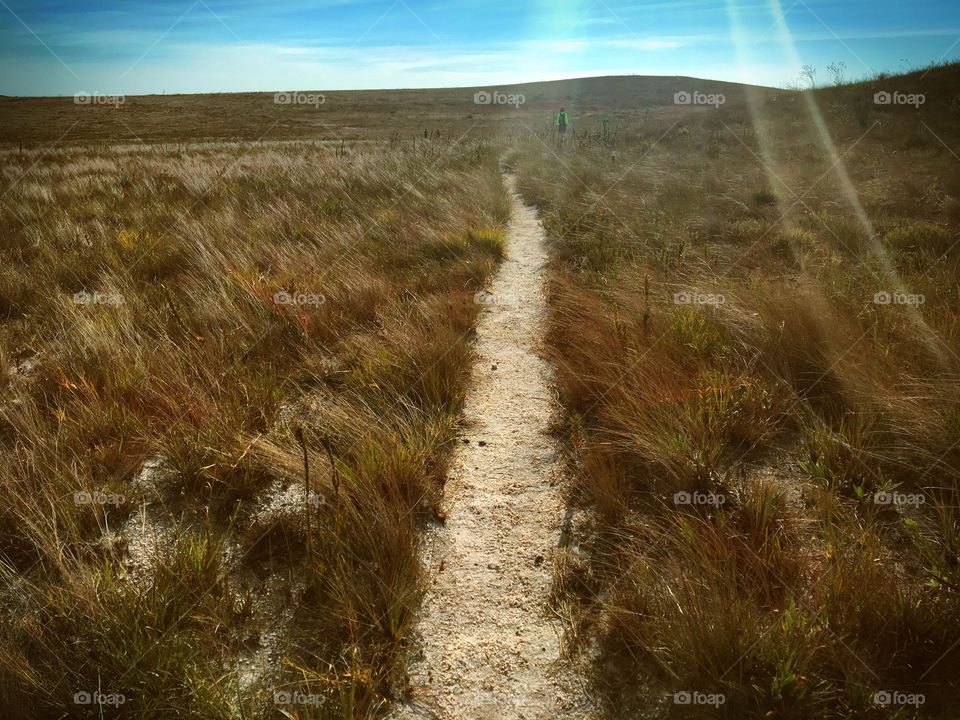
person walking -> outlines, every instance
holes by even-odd
[[[556,117],[556,122],[557,128],[560,134],[565,134],[569,124],[569,117],[564,107],[561,107]]]

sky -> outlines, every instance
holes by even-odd
[[[680,75],[784,87],[800,85],[801,65],[813,65],[818,83],[830,80],[829,65],[842,62],[846,80],[925,66],[932,62],[960,60],[960,4],[955,0],[892,1],[888,0],[566,0],[526,2],[513,0],[157,0],[0,0],[0,95],[128,94],[481,86],[598,75]]]

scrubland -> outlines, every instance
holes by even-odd
[[[510,155],[526,199],[540,206],[552,256],[548,351],[556,365],[565,413],[557,429],[568,445],[571,503],[581,518],[571,549],[558,558],[554,604],[572,630],[571,650],[590,658],[593,685],[611,717],[952,717],[957,713],[960,628],[960,512],[960,326],[960,171],[956,66],[818,91],[757,95],[745,103],[650,114],[612,136],[583,134],[575,140],[530,139]],[[874,104],[875,92],[927,93],[921,107]]]
[[[0,712],[5,717],[380,718],[406,694],[410,633],[428,577],[420,553],[423,527],[444,521],[443,488],[473,357],[471,336],[485,287],[505,254],[509,201],[499,163],[516,171],[525,200],[538,207],[549,238],[549,315],[543,349],[556,368],[560,405],[555,431],[567,454],[565,487],[573,522],[556,557],[552,606],[603,714],[609,717],[864,718],[955,717],[960,703],[960,322],[960,110],[956,65],[807,92],[729,86],[680,78],[599,78],[505,88],[528,94],[522,107],[477,107],[471,89],[330,95],[321,106],[276,108],[260,95],[134,98],[121,107],[76,109],[68,99],[0,100]],[[574,133],[561,141],[546,128],[558,102],[574,117]],[[673,94],[699,90],[726,95],[717,106],[673,103]],[[875,102],[877,92],[924,97],[923,103]]]
[[[0,244],[0,655],[0,714],[8,718],[99,717],[102,711],[126,717],[375,717],[403,687],[403,647],[425,578],[416,556],[418,527],[435,518],[472,353],[469,334],[479,306],[472,300],[501,258],[508,203],[493,148],[480,140],[412,144],[331,146],[309,143],[221,143],[187,149],[117,146],[4,152]]]

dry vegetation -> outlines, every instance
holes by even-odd
[[[627,131],[560,144],[533,138],[511,155],[527,199],[540,205],[553,254],[549,350],[558,367],[573,474],[571,503],[587,510],[589,537],[559,561],[556,603],[594,662],[596,687],[612,716],[819,718],[955,717],[960,705],[960,508],[960,284],[960,140],[956,66],[812,93],[782,93],[677,116],[672,109],[649,113]],[[874,106],[874,91],[926,92],[922,108]],[[674,705],[673,692],[724,694],[723,705]],[[924,705],[884,703],[879,691],[925,695]],[[922,304],[877,304],[875,293],[923,295]]]
[[[31,149],[89,143],[172,144],[241,140],[251,142],[279,140],[341,141],[379,139],[422,139],[424,130],[432,138],[499,137],[550,128],[551,119],[559,104],[565,104],[578,125],[588,126],[595,115],[633,125],[639,108],[668,105],[678,90],[708,89],[725,94],[732,101],[741,100],[746,86],[681,78],[663,78],[631,76],[581,79],[478,88],[320,92],[300,89],[294,101],[277,103],[275,94],[257,93],[195,95],[159,95],[116,98],[118,102],[77,104],[73,97],[45,98],[0,98],[0,142]],[[519,106],[474,103],[475,92],[492,90],[524,96]]]
[[[404,144],[333,147],[312,143],[222,144],[179,152],[155,146],[4,151],[0,219],[0,715],[6,718],[100,717],[100,710],[126,717],[371,717],[381,715],[392,693],[402,688],[403,644],[421,590],[422,572],[416,553],[418,527],[435,513],[471,356],[469,333],[478,308],[471,300],[499,261],[510,200],[501,186],[496,155],[481,141],[435,142],[428,148]],[[75,693],[123,694],[122,706],[76,705]],[[295,704],[274,693],[304,693]]]
[[[569,448],[575,547],[559,557],[554,602],[595,671],[590,679],[609,717],[863,718],[954,717],[960,706],[960,385],[960,171],[956,66],[803,95],[681,79],[612,78],[510,87],[529,98],[521,109],[477,108],[469,91],[331,94],[321,108],[276,107],[266,95],[132,98],[120,108],[75,107],[70,99],[0,100],[0,461],[0,716],[14,718],[99,717],[100,705],[75,705],[75,693],[123,694],[113,716],[170,718],[381,718],[404,687],[405,643],[425,580],[416,552],[421,525],[436,518],[471,356],[474,298],[500,260],[509,201],[499,178],[497,135],[517,145],[507,155],[551,236],[551,315],[548,342],[567,412],[559,425]],[[577,137],[560,144],[541,130],[559,100],[572,112]],[[720,110],[670,105],[673,92],[698,89],[728,95]],[[874,106],[873,92],[884,89],[927,94],[922,108]],[[677,691],[724,694],[722,706],[673,704]],[[924,705],[877,705],[876,691],[924,694]],[[883,293],[923,295],[923,304],[877,304]]]

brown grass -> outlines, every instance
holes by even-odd
[[[131,98],[119,108],[75,105],[71,98],[0,99],[0,709],[10,718],[100,717],[100,706],[75,704],[75,693],[123,694],[123,706],[103,710],[139,717],[383,717],[405,688],[404,655],[424,579],[417,555],[421,527],[435,519],[471,356],[474,297],[502,257],[507,203],[491,137],[519,143],[509,157],[552,237],[549,352],[557,366],[571,463],[570,500],[589,524],[558,562],[557,606],[571,621],[573,651],[592,652],[596,694],[610,717],[865,718],[957,715],[960,570],[958,356],[960,173],[956,160],[956,66],[822,90],[814,95],[671,78],[602,78],[498,88],[528,95],[521,109],[475,106],[472,89],[328,94],[322,106],[277,106],[269,94]],[[685,89],[728,94],[723,109],[673,106],[672,95]],[[927,92],[923,108],[875,106],[874,91]],[[561,143],[545,129],[558,103],[572,111],[576,133]],[[874,701],[876,691],[924,694],[924,705],[887,707]],[[674,691],[724,695],[722,706],[674,704]],[[881,292],[923,294],[923,305],[877,304]],[[922,506],[877,503],[876,492],[922,495]],[[820,108],[834,148],[816,130],[808,101]]]
[[[73,704],[77,692],[123,694],[122,714],[146,717],[308,717],[374,717],[403,689],[403,648],[423,582],[417,555],[418,526],[434,517],[472,353],[468,336],[478,308],[471,300],[499,261],[508,207],[492,148],[481,142],[436,142],[431,153],[410,145],[334,148],[321,145],[212,147],[181,152],[161,148],[56,150],[41,158],[5,154],[0,275],[0,342],[4,383],[0,400],[0,606],[5,618],[0,636],[0,715],[13,718],[98,716],[99,706]],[[323,704],[276,703],[277,692],[313,693]],[[300,304],[280,303],[278,293],[299,294]],[[74,301],[78,292],[99,293],[88,305]]]
[[[561,566],[557,594],[585,648],[598,640],[594,681],[611,717],[633,717],[636,712],[675,717],[952,717],[960,703],[957,532],[960,455],[957,450],[960,234],[955,213],[957,161],[936,144],[960,147],[947,85],[956,67],[896,79],[907,93],[924,87],[931,103],[919,112],[873,106],[872,95],[881,80],[813,95],[837,149],[822,140],[799,92],[681,118],[655,112],[628,133],[564,144],[530,141],[512,155],[526,197],[540,206],[551,237],[553,262],[549,343],[567,410],[565,425],[574,475],[570,502],[589,512],[591,533]],[[925,704],[884,708],[873,699],[878,690],[924,694]],[[721,706],[673,704],[672,692],[723,694]],[[879,292],[923,294],[923,305],[876,304]],[[922,495],[922,506],[877,503],[876,492]]]

